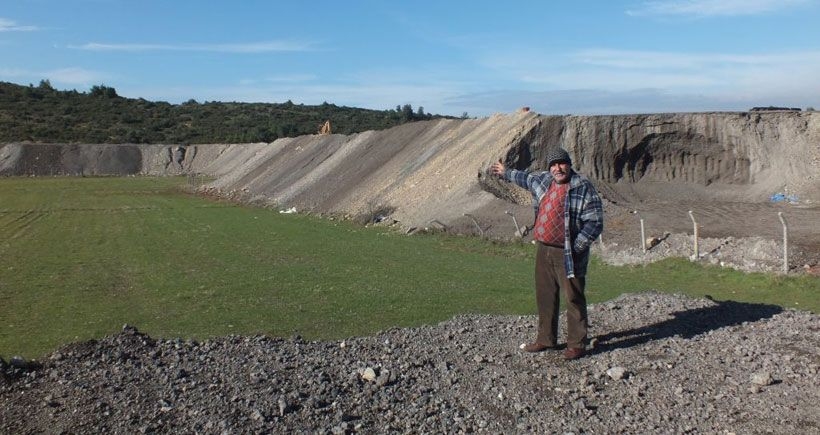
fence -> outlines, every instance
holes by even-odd
[[[693,261],[699,261],[704,258],[701,252],[701,246],[700,227],[695,213],[690,209],[687,214],[689,219],[692,223],[691,244],[691,255],[688,257]],[[638,214],[639,222],[639,229],[635,229],[639,232],[639,245],[641,250],[645,255],[651,249],[666,239],[670,234],[666,233],[663,238],[655,237],[646,238],[646,227],[644,218]],[[789,228],[783,212],[778,212],[778,218],[782,226],[782,265],[781,269],[782,273],[789,273]],[[503,213],[510,216],[516,236],[523,237],[527,234],[526,228],[520,227],[513,213],[508,210]],[[470,218],[481,237],[485,236],[487,228],[482,228],[476,216],[469,214],[464,214],[464,216]],[[598,241],[603,248],[603,238],[601,237]]]

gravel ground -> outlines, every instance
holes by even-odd
[[[761,272],[775,273],[783,271],[783,257],[782,246],[773,241],[757,237],[738,238],[728,237],[724,238],[698,238],[698,258],[700,262],[750,272]],[[596,243],[594,251],[608,263],[617,266],[649,263],[671,257],[676,257],[694,259],[693,235],[681,234],[666,234],[662,237],[648,238],[647,248],[645,252],[641,249],[639,238],[633,243],[613,242]]]
[[[296,337],[289,339],[232,336],[204,341],[155,340],[127,326],[118,335],[62,347],[39,364],[16,360],[5,362],[0,379],[0,433],[372,433],[820,433],[820,316],[768,305],[698,299],[649,292],[629,295],[590,307],[594,347],[586,358],[564,362],[559,350],[530,354],[517,350],[520,343],[534,336],[535,317],[462,315],[434,326],[388,330],[372,336],[327,342],[309,342]]]
[[[770,222],[775,211],[767,204],[717,203],[699,207],[698,261],[702,263],[731,268],[748,272],[782,273],[784,266],[783,238],[782,227],[779,222],[777,228]],[[687,216],[686,209],[693,207],[686,203],[641,204],[616,205],[604,200],[605,228],[602,242],[593,246],[605,262],[615,265],[646,264],[670,257],[694,259],[694,240],[691,220],[682,223],[681,216]],[[818,233],[811,223],[816,221],[817,208],[794,208],[785,210],[789,220],[788,262],[790,274],[806,274],[820,276],[820,242],[817,238]],[[641,235],[639,217],[645,217],[649,223],[644,234],[647,249],[645,253],[641,247]],[[635,214],[635,205],[643,207],[639,214]]]

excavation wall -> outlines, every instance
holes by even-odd
[[[611,202],[625,204],[659,200],[680,200],[763,203],[775,192],[798,196],[800,202],[809,207],[820,202],[820,113],[816,112],[785,112],[666,114],[611,116],[542,116],[526,112],[467,120],[440,120],[412,123],[386,130],[349,135],[315,135],[281,139],[272,143],[203,145],[102,145],[0,144],[0,175],[115,175],[138,174],[166,175],[200,173],[217,177],[207,188],[211,192],[273,207],[365,218],[386,214],[408,227],[436,224],[467,230],[500,228],[510,218],[502,212],[509,211],[524,224],[531,219],[528,194],[486,175],[485,168],[499,158],[514,168],[543,169],[543,157],[549,148],[561,143],[572,155],[575,168],[595,181],[603,195]]]

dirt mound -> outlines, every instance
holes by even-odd
[[[629,295],[590,308],[591,333],[598,338],[590,356],[571,362],[563,361],[558,350],[529,355],[518,350],[518,344],[534,336],[535,317],[462,315],[435,326],[389,330],[373,336],[326,342],[233,336],[202,341],[154,339],[126,326],[121,334],[94,341],[70,345],[51,354],[40,369],[2,368],[0,374],[0,433],[226,433],[247,432],[270,433],[471,433],[817,433],[820,392],[816,386],[820,357],[820,316],[773,306],[646,293]]]

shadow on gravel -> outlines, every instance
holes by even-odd
[[[605,334],[596,337],[598,342],[589,353],[600,353],[623,348],[628,348],[656,340],[677,336],[687,339],[714,330],[747,322],[752,322],[771,317],[783,311],[782,307],[775,305],[749,303],[730,301],[715,301],[716,305],[712,306],[671,313],[671,319],[645,326]]]

